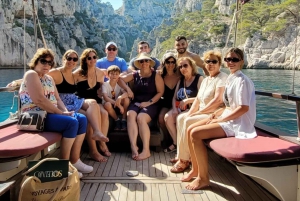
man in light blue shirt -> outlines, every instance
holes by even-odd
[[[138,52],[139,54],[143,52],[147,53],[148,54],[150,53],[151,49],[148,42],[144,41],[140,41],[138,44]],[[128,72],[135,71],[139,69],[134,65],[134,62],[137,57],[134,57],[129,63]],[[157,69],[160,65],[159,59],[158,61],[156,58],[152,57],[150,58],[155,61],[155,66],[153,67],[156,71]]]
[[[97,67],[101,69],[105,69],[106,70],[109,66],[114,65],[118,66],[120,68],[121,72],[121,74],[127,72],[127,66],[126,61],[122,58],[117,57],[118,49],[116,43],[111,41],[107,43],[105,48],[105,52],[107,56],[97,60],[96,64],[96,68]],[[106,81],[109,79],[105,78],[105,82]]]

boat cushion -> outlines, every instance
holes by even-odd
[[[294,143],[286,141],[282,139],[271,136],[258,129],[256,129],[258,136],[252,139],[238,139],[234,137],[214,139],[206,143],[218,154],[230,160],[237,162],[251,163],[266,162],[287,160],[291,159],[300,158],[300,146]]]
[[[39,132],[23,131],[19,131],[15,125],[12,125],[1,129],[0,136],[0,158],[17,157],[34,154],[38,152],[59,141],[62,137],[60,133],[50,132]]]

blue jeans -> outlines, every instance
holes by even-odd
[[[85,116],[85,115],[78,113],[74,113],[74,117],[57,114],[54,114],[48,113],[45,120],[44,129],[45,131],[49,131],[62,133],[63,138],[74,138],[78,135],[86,133],[87,124],[87,120]]]

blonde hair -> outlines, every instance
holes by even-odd
[[[220,65],[222,64],[222,56],[221,52],[212,50],[208,51],[203,54],[203,59],[205,63],[205,60],[209,58],[210,56],[214,56],[218,58],[217,59]]]
[[[195,61],[189,57],[182,57],[178,59],[177,62],[177,66],[179,66],[179,63],[182,61],[187,61],[192,68],[192,74],[193,76],[198,74],[197,67]]]

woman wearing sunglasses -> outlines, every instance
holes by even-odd
[[[150,130],[148,124],[151,120],[156,118],[159,106],[158,102],[163,94],[164,92],[164,87],[163,80],[160,75],[151,69],[156,63],[145,53],[141,53],[134,62],[134,65],[140,69],[140,70],[121,76],[124,81],[127,82],[134,81],[133,90],[134,94],[134,98],[131,102],[128,108],[127,117],[127,128],[129,136],[131,146],[132,154],[132,159],[137,160],[143,160],[150,157]],[[142,140],[143,145],[143,149],[141,153],[138,153],[137,141],[138,133]]]
[[[241,139],[248,139],[253,138],[257,135],[254,126],[256,115],[256,111],[255,90],[253,82],[245,75],[241,71],[244,64],[244,52],[238,48],[231,48],[226,54],[224,60],[226,62],[226,66],[229,68],[230,74],[226,80],[225,89],[223,96],[223,100],[226,107],[223,111],[218,110],[210,115],[209,118],[203,120],[189,126],[187,130],[187,134],[189,139],[188,142],[190,150],[192,163],[192,169],[188,174],[184,176],[184,181],[188,181],[195,177],[197,178],[185,187],[188,189],[193,190],[204,188],[209,185],[208,164],[208,160],[207,151],[205,146],[203,140],[213,138],[232,137],[234,136]]]
[[[173,53],[169,52],[171,53],[166,53],[163,57],[161,64],[161,75],[163,79],[164,83],[164,93],[160,101],[159,102],[160,107],[160,111],[158,119],[159,125],[164,135],[164,136],[168,136],[168,131],[166,127],[164,117],[167,112],[172,108],[172,102],[176,86],[180,78],[179,72],[177,70],[176,57]]]
[[[25,73],[19,92],[21,104],[21,111],[38,111],[43,110],[47,112],[47,118],[45,119],[44,130],[62,133],[61,148],[61,159],[68,159],[81,173],[78,175],[81,177],[83,173],[89,173],[93,171],[93,167],[85,164],[80,160],[80,152],[83,140],[84,140],[87,124],[87,118],[82,114],[76,113],[73,111],[68,111],[58,94],[55,84],[51,76],[47,75],[49,71],[54,65],[54,54],[51,49],[39,48],[29,63],[30,70]]]
[[[99,125],[103,135],[107,136],[109,124],[108,114],[102,105],[101,92],[101,85],[103,84],[105,75],[100,69],[96,67],[97,53],[93,48],[89,48],[84,50],[80,57],[80,68],[75,71],[74,75],[77,81],[77,95],[82,98],[89,99],[93,99],[97,102],[100,109],[96,110],[99,116],[100,113],[99,121]],[[97,149],[97,145],[95,140],[91,136],[86,138],[89,146],[89,150],[90,156],[98,161],[104,162],[108,160],[100,154]],[[104,155],[109,157],[111,154],[108,149],[105,141],[97,141],[100,147],[100,149]],[[91,133],[88,129],[87,133]]]
[[[165,120],[166,126],[172,138],[173,142],[170,146],[163,150],[167,153],[173,152],[177,150],[177,130],[175,125],[177,116],[181,111],[185,111],[189,109],[189,105],[193,103],[200,87],[203,77],[197,71],[197,67],[194,61],[189,57],[180,57],[177,62],[179,71],[180,71],[181,77],[177,84],[173,98],[172,103],[172,108],[165,116]]]
[[[71,72],[77,67],[78,61],[78,55],[76,51],[72,50],[67,50],[63,56],[62,60],[63,66],[59,68],[53,69],[48,73],[54,80],[55,83],[61,99],[64,103],[69,111],[73,111],[78,112],[85,114],[92,128],[93,132],[87,132],[87,138],[91,140],[95,140],[107,142],[108,138],[102,133],[101,122],[100,107],[94,99],[88,99],[80,98],[76,95],[77,89],[76,84],[78,80],[76,76]],[[90,150],[90,157],[97,161],[107,161],[97,150]]]
[[[212,113],[218,109],[223,106],[223,94],[225,89],[225,85],[227,74],[220,71],[222,61],[222,57],[220,52],[214,51],[209,51],[204,53],[203,59],[207,70],[209,74],[202,82],[196,98],[193,103],[190,110],[186,113],[179,114],[177,118],[177,140],[178,144],[177,155],[177,159],[171,159],[171,162],[177,162],[170,171],[174,173],[178,173],[182,172],[187,169],[190,165],[190,155],[188,143],[188,139],[186,133],[187,128],[200,120],[208,117]]]

